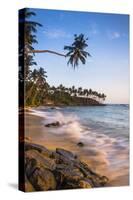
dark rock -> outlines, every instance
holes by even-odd
[[[65,158],[70,160],[74,160],[77,156],[75,155],[71,152],[63,149],[57,148],[56,149],[56,153],[57,153]]]
[[[84,143],[83,142],[79,142],[76,144],[80,147],[83,147],[84,145]]]
[[[91,182],[86,179],[81,179],[79,182],[78,186],[80,187],[78,188],[92,188],[94,186],[92,185],[94,184],[90,183]]]
[[[26,176],[25,174],[25,183],[24,190],[30,192],[36,191],[35,190],[35,189],[31,183],[29,181]]]
[[[55,107],[51,107],[50,109],[57,109]]]
[[[56,181],[54,176],[52,172],[51,171],[46,169],[42,167],[39,167],[35,169],[33,174],[29,177],[29,179],[32,184],[37,191],[55,190],[56,188]]]
[[[59,121],[51,123],[45,125],[45,127],[59,127],[61,125]]]
[[[103,177],[100,177],[100,181],[101,185],[105,186],[104,185],[110,180],[105,176],[101,176]]]
[[[33,150],[31,149],[36,150],[41,153],[45,156],[50,156],[52,152],[48,150],[48,149],[43,146],[40,145],[27,142],[25,142],[24,145],[25,151],[31,150]]]
[[[29,150],[29,151],[25,153],[25,156],[26,158],[32,160],[30,159],[35,159],[37,161],[38,165],[42,166],[48,169],[53,170],[55,169],[56,165],[54,160],[49,158],[50,157],[45,156],[42,154],[41,154],[35,150]]]
[[[61,174],[64,178],[65,180],[72,181],[77,181],[81,179],[82,177],[83,179],[83,175],[81,171],[77,168],[64,165],[59,165],[61,166],[57,166],[56,170],[61,173]]]
[[[63,149],[57,148],[56,151],[50,151],[44,147],[40,145],[33,144],[26,141],[25,148],[25,190],[27,191],[31,191],[54,190],[65,189],[84,188],[88,188],[99,187],[103,186],[108,182],[108,178],[104,176],[101,176],[93,171],[94,170],[90,169],[86,163],[82,162],[71,152]]]

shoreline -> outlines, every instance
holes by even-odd
[[[105,176],[102,176],[91,169],[87,164],[80,160],[78,156],[72,152],[64,149],[62,148],[58,148],[57,147],[55,151],[52,151],[43,146],[29,142],[24,141],[26,142],[24,143],[25,149],[25,178],[21,183],[20,190],[27,192],[40,191],[56,190],[73,189],[93,188],[106,186],[107,183],[109,179]],[[23,141],[21,144],[23,145]]]
[[[109,186],[120,186],[129,185],[124,183],[128,181],[129,183],[127,175],[125,178],[125,181],[122,176],[120,183],[114,180],[110,180],[109,173],[110,173],[107,168],[108,168],[107,164],[103,157],[101,157],[100,161],[95,159],[97,155],[96,155],[92,152],[86,151],[86,149],[85,147],[81,147],[77,145],[80,140],[75,138],[71,138],[67,137],[68,136],[64,134],[62,135],[59,134],[55,135],[51,133],[50,133],[49,129],[45,128],[44,124],[43,123],[45,119],[43,117],[39,116],[33,115],[29,112],[26,112],[25,115],[25,137],[26,137],[30,139],[29,141],[34,143],[37,144],[44,146],[49,149],[55,151],[56,148],[62,148],[66,150],[70,151],[77,155],[78,155],[79,159],[86,163],[89,167],[98,173],[105,176],[109,177],[110,182],[106,185]]]

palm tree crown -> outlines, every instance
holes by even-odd
[[[68,50],[68,54],[67,52],[66,57],[69,57],[68,64],[71,64],[74,69],[75,69],[76,66],[78,66],[80,60],[82,63],[83,65],[84,63],[85,65],[87,56],[92,56],[86,51],[85,50],[86,47],[87,49],[88,45],[86,42],[88,39],[89,38],[84,38],[84,35],[82,34],[81,33],[78,37],[75,33],[74,37],[74,41],[71,46],[66,46],[65,45],[64,50]]]
[[[40,23],[33,21],[29,20],[29,18],[36,15],[35,13],[30,11],[30,9],[26,8],[19,11],[19,76],[20,80],[25,81],[27,80],[30,73],[30,67],[38,64],[34,61],[33,54],[35,52],[31,52],[34,50],[33,45],[33,44],[38,43],[37,40],[36,34],[37,30],[37,27],[41,27],[42,26]],[[31,53],[29,54],[28,52],[30,51]],[[24,73],[23,75],[23,71],[24,69]]]

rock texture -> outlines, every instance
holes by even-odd
[[[56,122],[50,123],[49,123],[44,126],[46,127],[59,127],[61,125],[59,121]]]
[[[71,152],[63,149],[57,148],[56,151],[51,151],[39,145],[30,143],[29,142],[25,142],[25,189],[27,192],[34,191],[60,190],[62,189],[87,188],[99,187],[104,186],[108,182],[108,178],[104,176],[101,176],[91,170],[88,166],[88,165],[80,161],[76,155],[75,155]]]

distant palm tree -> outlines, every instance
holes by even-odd
[[[75,89],[75,86],[73,84],[72,88],[72,92],[74,96]]]
[[[101,99],[101,93],[97,93],[97,99],[100,103]]]
[[[88,92],[90,97],[92,96],[92,89],[90,88]]]
[[[103,93],[102,92],[101,97],[103,100],[104,102],[106,98],[106,95]]]
[[[78,90],[76,88],[74,91],[74,96],[77,97],[77,94]]]
[[[82,87],[79,87],[78,90],[78,95],[81,95],[82,89]]]
[[[89,95],[89,90],[87,88],[86,96],[87,94],[87,99]]]
[[[92,98],[95,99],[96,99],[97,93],[96,91],[92,91]]]
[[[65,45],[64,50],[68,50],[68,54],[67,52],[66,57],[69,57],[68,64],[71,64],[74,69],[79,65],[79,61],[83,62],[81,63],[84,64],[86,63],[86,61],[87,56],[92,56],[86,51],[85,50],[87,46],[88,48],[88,44],[85,42],[89,39],[88,38],[84,38],[84,35],[82,34],[81,33],[78,37],[75,33],[74,38],[75,36],[74,41],[71,46],[66,46]]]

